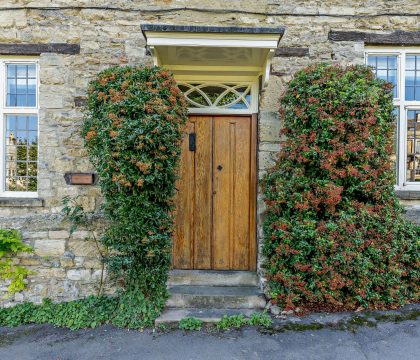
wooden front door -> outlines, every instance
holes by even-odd
[[[177,185],[178,193],[176,199],[175,229],[173,251],[173,267],[180,269],[256,270],[256,260],[255,211],[256,199],[256,118],[249,116],[190,116],[182,151],[180,166],[180,178]]]

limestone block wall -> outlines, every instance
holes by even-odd
[[[272,76],[260,96],[258,160],[258,174],[260,178],[273,162],[282,142],[279,133],[282,125],[278,115],[279,99],[296,70],[316,62],[363,63],[364,41],[330,41],[327,36],[330,30],[366,31],[382,33],[396,30],[419,31],[420,15],[418,0],[393,1],[381,0],[283,1],[277,0],[229,1],[211,0],[139,0],[135,1],[117,0],[98,1],[86,0],[2,0],[0,4],[0,43],[67,43],[80,44],[80,54],[43,53],[39,56],[40,72],[39,162],[39,197],[43,200],[21,201],[0,200],[0,227],[12,227],[21,231],[25,240],[34,247],[34,253],[15,260],[35,271],[28,279],[28,290],[0,302],[0,306],[8,306],[24,300],[38,302],[45,296],[57,301],[80,298],[97,291],[100,265],[94,244],[85,241],[86,233],[79,232],[70,237],[68,223],[64,222],[60,213],[62,198],[67,195],[79,196],[87,210],[98,209],[101,201],[99,189],[95,186],[67,186],[63,177],[65,172],[92,171],[79,135],[82,112],[79,99],[85,96],[88,82],[102,69],[116,64],[152,64],[152,59],[145,49],[146,42],[140,30],[140,23],[189,25],[240,26],[286,26],[286,31],[279,47],[308,49],[299,55],[273,57]],[[409,207],[409,216],[415,221],[420,222],[420,196],[415,194],[403,202]],[[260,194],[258,200],[258,240],[262,240],[261,224],[264,208]],[[5,290],[5,283],[0,288],[0,298]],[[100,234],[102,225],[98,223],[97,230]]]

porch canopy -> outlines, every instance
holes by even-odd
[[[176,77],[192,81],[204,77],[218,79],[237,77],[242,78],[256,78],[261,75],[263,84],[267,81],[270,73],[271,60],[285,31],[284,27],[234,27],[163,25],[155,24],[142,24],[141,29],[147,41],[147,45],[153,55],[155,65],[164,66],[172,71]]]

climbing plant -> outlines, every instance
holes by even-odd
[[[175,81],[168,71],[157,67],[135,67],[126,66],[110,68],[101,72],[95,80],[90,83],[82,133],[89,156],[98,173],[99,183],[104,200],[103,209],[108,225],[100,241],[110,252],[104,259],[110,273],[121,281],[126,292],[137,293],[158,306],[163,306],[166,293],[166,282],[170,261],[173,220],[171,214],[173,207],[172,199],[175,193],[176,172],[181,146],[182,135],[187,116],[187,107],[183,94],[178,88]],[[131,313],[127,308],[127,317]]]
[[[31,273],[26,267],[15,264],[14,260],[10,257],[15,256],[20,252],[31,252],[33,248],[23,243],[21,235],[16,229],[0,229],[0,279],[5,280],[9,280],[8,291],[10,295],[25,289],[25,278]]]
[[[70,197],[72,196],[65,196],[62,200],[63,207],[62,212],[64,219],[70,223],[69,233],[71,238],[78,228],[84,228],[88,235],[84,239],[84,241],[90,241],[94,243],[97,251],[97,254],[101,262],[101,272],[97,295],[99,296],[103,294],[105,270],[104,258],[107,254],[105,249],[103,249],[96,234],[98,224],[94,221],[97,215],[94,211],[86,211],[79,200],[80,196]]]
[[[308,308],[330,309],[385,308],[398,306],[406,302],[419,300],[419,254],[420,228],[408,222],[403,216],[403,211],[394,192],[394,169],[391,159],[393,148],[395,118],[393,114],[392,85],[375,78],[369,68],[358,66],[344,67],[321,64],[309,67],[296,73],[281,101],[281,118],[284,123],[283,133],[287,139],[275,165],[269,170],[262,183],[266,203],[268,208],[264,224],[265,240],[263,252],[266,257],[265,268],[274,301],[290,309],[298,305]]]

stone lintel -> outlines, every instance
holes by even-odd
[[[304,57],[309,56],[309,48],[289,47],[281,47],[276,49],[274,57]]]
[[[397,30],[391,33],[376,33],[370,32],[348,31],[337,31],[331,30],[328,35],[328,39],[332,41],[361,41],[368,45],[407,45],[411,46],[420,45],[420,31],[413,31],[409,32],[400,30]]]
[[[43,53],[50,53],[67,54],[74,55],[80,53],[80,44],[54,43],[0,43],[0,55],[39,55]]]

